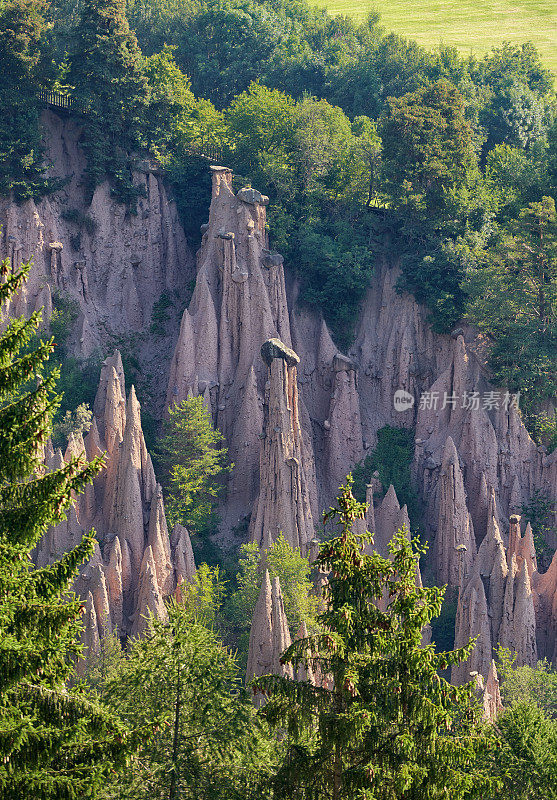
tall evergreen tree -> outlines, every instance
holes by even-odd
[[[89,193],[108,176],[113,182],[114,195],[122,202],[132,204],[138,195],[133,183],[131,171],[133,153],[141,146],[143,119],[148,84],[141,68],[141,55],[135,35],[130,30],[125,11],[125,0],[83,0],[80,20],[75,32],[71,48],[68,79],[73,88],[73,95],[83,120],[84,129],[82,144],[87,160],[86,177]]]
[[[444,589],[416,587],[417,550],[408,542],[404,531],[398,531],[391,547],[392,561],[364,552],[364,543],[371,538],[354,534],[353,522],[364,517],[366,507],[352,498],[350,478],[338,497],[338,504],[323,516],[340,524],[341,534],[323,545],[316,565],[330,572],[326,592],[327,608],[320,618],[322,633],[294,642],[281,658],[295,667],[310,664],[318,679],[317,684],[276,676],[264,676],[253,681],[254,691],[263,692],[270,700],[261,712],[271,722],[287,730],[291,738],[290,752],[275,780],[275,796],[296,800],[356,800],[425,800],[481,797],[490,780],[475,772],[475,755],[485,747],[489,737],[483,730],[470,685],[452,687],[438,672],[467,657],[472,645],[452,652],[435,653],[433,645],[421,646],[422,630],[440,611]]]
[[[52,342],[43,342],[31,352],[24,352],[40,322],[40,314],[12,320],[0,339],[0,800],[91,798],[95,784],[116,764],[125,758],[125,728],[114,722],[107,711],[80,692],[65,688],[79,649],[81,602],[68,592],[79,565],[92,554],[94,533],[87,535],[74,549],[46,568],[34,569],[29,555],[49,526],[62,520],[72,501],[72,493],[80,492],[97,473],[101,465],[99,458],[89,463],[75,457],[59,470],[47,472],[42,464],[43,447],[51,430],[51,420],[58,401],[54,392],[56,371],[47,376],[42,369],[53,348]],[[30,265],[11,275],[8,260],[0,268],[0,303],[3,307],[24,281]]]
[[[202,396],[187,399],[169,409],[169,418],[164,424],[164,435],[160,443],[161,456],[168,471],[169,492],[166,499],[167,513],[172,524],[180,522],[194,532],[204,532],[212,523],[213,508],[223,488],[222,476],[233,468],[226,464],[227,448],[221,446],[224,438],[220,431],[214,428],[211,415],[205,406]]]
[[[43,174],[43,163],[39,127],[39,108],[38,93],[40,88],[39,71],[41,38],[44,30],[44,0],[11,0],[4,4],[0,4],[0,73],[2,77],[2,89],[0,93],[0,194],[8,194],[11,190],[15,199],[19,201],[38,196],[48,189],[49,185]]]
[[[155,728],[154,735],[144,741],[136,763],[107,787],[106,798],[124,797],[128,800],[149,800],[154,797],[169,800],[264,800],[270,796],[259,784],[266,783],[281,746],[254,717],[254,709],[243,688],[235,657],[204,624],[203,599],[197,592],[204,589],[199,584],[188,587],[184,603],[171,602],[168,606],[168,622],[152,619],[149,636],[132,641],[127,659],[118,662],[100,687],[115,713],[130,725]]]

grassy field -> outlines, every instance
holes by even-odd
[[[328,8],[330,12],[362,18],[371,10],[378,11],[381,16],[381,24],[387,29],[410,38],[427,47],[434,47],[440,44],[455,45],[464,53],[482,54],[492,47],[506,41],[517,43],[532,41],[539,50],[546,65],[557,75],[557,0],[439,0],[327,0],[314,0],[316,5]]]

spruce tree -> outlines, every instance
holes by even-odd
[[[43,174],[43,155],[41,147],[39,124],[39,70],[41,41],[45,25],[44,16],[45,0],[12,0],[0,5],[0,72],[2,83],[0,94],[0,196],[12,192],[16,202],[38,196],[48,190],[50,184]]]
[[[252,684],[254,691],[261,692],[269,699],[261,714],[290,735],[289,755],[275,778],[275,796],[296,800],[361,800],[420,800],[481,797],[490,779],[475,772],[477,754],[488,750],[489,733],[483,728],[470,685],[452,687],[438,672],[467,657],[472,645],[452,652],[435,653],[434,646],[421,646],[422,630],[440,611],[444,589],[416,587],[417,548],[409,542],[404,531],[397,532],[391,546],[392,561],[364,551],[364,545],[370,538],[353,533],[353,522],[364,517],[365,505],[357,502],[350,493],[351,477],[341,490],[337,505],[323,516],[340,524],[341,534],[323,544],[316,564],[330,574],[325,591],[326,609],[320,617],[321,633],[294,642],[281,657],[296,668],[309,664],[317,678],[316,685],[275,675],[258,678]]]
[[[72,501],[72,493],[78,493],[97,474],[102,462],[98,459],[88,463],[74,457],[62,468],[48,473],[42,464],[42,455],[58,400],[54,392],[57,371],[46,374],[44,367],[54,344],[44,341],[34,348],[29,344],[40,323],[40,314],[12,320],[0,337],[0,800],[90,798],[98,781],[126,757],[126,730],[112,719],[108,712],[77,689],[69,690],[66,685],[79,650],[81,603],[69,590],[77,569],[92,553],[94,534],[86,535],[74,549],[48,567],[35,570],[29,555],[49,526],[63,519]],[[3,261],[0,271],[0,301],[2,312],[27,275],[29,264],[16,274],[11,274],[9,261]]]
[[[233,468],[226,464],[227,448],[221,446],[224,441],[222,433],[213,427],[212,417],[200,396],[187,399],[169,409],[169,419],[164,422],[164,435],[160,443],[160,450],[163,462],[168,472],[167,480],[169,491],[166,500],[167,515],[172,524],[180,522],[193,532],[204,532],[214,524],[213,509],[223,489],[222,477]]]
[[[141,55],[135,35],[130,30],[125,11],[125,0],[83,0],[80,20],[75,31],[71,48],[68,80],[72,86],[76,109],[81,115],[84,128],[82,146],[87,159],[86,182],[89,193],[108,176],[112,180],[114,196],[122,202],[133,205],[138,193],[132,179],[133,154],[141,146],[143,119],[147,94],[147,83],[141,67]]]
[[[198,584],[187,587],[184,602],[171,601],[168,605],[168,622],[151,618],[149,636],[132,640],[127,658],[117,663],[98,687],[116,713],[129,725],[154,728],[153,735],[145,739],[133,768],[119,776],[107,788],[106,798],[122,797],[128,800],[148,800],[153,797],[168,800],[265,800],[271,796],[260,785],[266,784],[281,745],[255,717],[254,709],[242,685],[235,656],[219,640],[215,632],[204,624],[203,599],[198,593],[204,588]]]

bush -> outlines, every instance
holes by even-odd
[[[377,431],[377,443],[372,453],[354,467],[352,474],[354,479],[353,491],[356,498],[361,502],[365,501],[366,491],[366,486],[371,480],[373,473],[377,470],[379,479],[385,492],[391,484],[394,486],[400,505],[407,505],[410,519],[414,521],[419,515],[419,503],[417,495],[413,487],[410,468],[414,452],[414,433],[412,429],[385,426]]]

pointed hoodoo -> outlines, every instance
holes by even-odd
[[[97,564],[92,571],[90,585],[90,589],[93,599],[99,632],[101,639],[105,636],[112,632],[112,625],[109,595],[103,566]]]
[[[271,583],[267,569],[263,578],[263,582],[253,615],[250,634],[246,678],[247,685],[253,678],[271,673],[273,661],[273,624],[272,620],[273,602]]]
[[[356,368],[355,363],[338,352],[333,359],[334,383],[327,420],[325,446],[325,471],[329,479],[329,492],[334,496],[350,471],[364,456],[359,396],[357,391]]]
[[[108,591],[111,614],[114,627],[121,633],[123,629],[123,586],[122,563],[122,551],[119,538],[117,536],[114,540],[110,549],[109,561],[105,571],[106,582]]]
[[[78,677],[82,677],[86,671],[88,663],[100,652],[100,641],[97,618],[92,594],[89,592],[87,596],[83,610],[83,627],[81,635],[81,643],[83,646],[83,650],[76,666],[76,673]]]
[[[375,525],[373,549],[385,558],[389,557],[389,549],[388,545],[397,529],[401,519],[401,510],[394,487],[391,483],[379,506],[375,510],[374,515]]]
[[[548,659],[557,668],[557,550],[547,571],[542,574],[534,574],[533,579],[535,588],[536,610],[536,619],[538,638],[540,645],[539,657]]]
[[[536,625],[534,604],[529,575],[526,561],[522,558],[516,579],[514,610],[514,632],[513,636],[517,655],[517,665],[536,666],[537,660]]]
[[[273,674],[281,675],[292,678],[294,673],[290,664],[282,664],[281,659],[282,653],[291,645],[291,638],[283,600],[279,577],[274,577],[272,584],[272,616],[273,638],[273,657],[272,670]]]
[[[69,511],[66,520],[49,529],[41,541],[35,555],[36,566],[45,565],[75,546],[83,535],[84,527],[95,526],[98,538],[92,558],[81,569],[75,583],[75,590],[83,597],[92,594],[98,632],[103,635],[114,627],[122,637],[145,629],[140,616],[150,609],[157,615],[166,615],[163,598],[172,594],[176,587],[176,579],[166,523],[161,489],[157,486],[151,459],[147,451],[141,425],[140,406],[132,386],[126,403],[123,396],[124,378],[120,355],[117,351],[112,357],[105,360],[95,402],[95,418],[84,443],[81,438],[72,437],[67,450],[68,457],[84,451],[89,459],[107,451],[107,465]],[[185,577],[192,570],[193,554],[189,555],[186,541],[182,538],[180,569]],[[49,467],[59,469],[65,462],[60,452],[47,452]]]
[[[479,572],[475,572],[470,579],[465,587],[460,587],[455,628],[455,648],[466,646],[471,638],[478,637],[476,644],[467,660],[452,667],[451,674],[451,682],[456,685],[461,685],[470,681],[472,673],[478,673],[485,677],[488,673],[492,658],[492,646],[490,624],[484,586]]]
[[[174,591],[174,581],[173,566],[171,560],[170,545],[162,494],[162,487],[157,483],[151,506],[147,543],[151,547],[155,564],[158,586],[164,596],[168,596]]]
[[[457,451],[450,435],[446,440],[439,481],[438,524],[434,548],[437,578],[440,583],[454,587],[459,586],[469,573],[476,554],[476,544],[470,515],[467,507],[465,489]]]
[[[507,578],[503,603],[502,619],[498,639],[498,643],[516,653],[518,666],[535,666],[537,658],[536,625],[534,599],[526,561],[522,558],[519,564],[514,553],[511,557]]]
[[[530,580],[532,579],[532,575],[538,570],[537,559],[533,534],[531,523],[528,521],[526,528],[525,533],[519,543],[518,554],[519,558],[524,559],[526,563]]]
[[[171,537],[171,543],[173,550],[173,562],[175,566],[175,579],[176,595],[179,600],[182,595],[181,587],[184,582],[191,583],[195,578],[196,572],[196,568],[194,555],[189,534],[185,527],[178,523],[174,527]]]
[[[500,686],[495,661],[492,660],[485,682],[485,686],[483,698],[483,713],[484,719],[488,722],[495,722],[503,708],[500,691]]]
[[[101,369],[99,384],[95,398],[93,408],[94,416],[99,422],[101,436],[106,438],[104,427],[105,411],[107,404],[107,398],[109,389],[109,385],[113,380],[113,369],[119,385],[119,391],[121,398],[125,397],[125,382],[123,366],[120,352],[116,349],[114,354],[105,360]],[[112,387],[111,392],[114,391]]]
[[[202,227],[203,237],[197,260],[198,267],[195,290],[188,308],[184,313],[179,337],[172,361],[167,394],[167,407],[177,403],[189,396],[203,395],[206,404],[211,410],[216,425],[226,438],[231,462],[235,464],[227,489],[226,523],[236,524],[257,498],[260,440],[263,422],[262,410],[266,370],[255,355],[262,342],[271,337],[278,337],[290,347],[291,337],[282,257],[269,249],[266,221],[267,198],[254,189],[241,189],[236,195],[232,189],[232,171],[225,167],[212,166],[212,196],[208,224]]]
[[[507,559],[509,566],[513,557],[518,555],[519,545],[521,540],[520,523],[520,517],[517,513],[510,516],[509,537],[509,542],[507,550]]]
[[[266,530],[275,541],[281,532],[292,547],[299,547],[304,554],[314,534],[306,465],[306,454],[299,422],[297,375],[298,355],[277,339],[270,339],[261,347],[261,355],[268,368],[268,382],[264,439],[260,457],[260,492],[253,511],[250,527],[250,539],[261,546]]]
[[[149,545],[145,551],[140,575],[135,615],[132,630],[132,636],[142,635],[149,628],[149,620],[151,616],[161,620],[167,620],[167,613],[162,594],[157,582],[156,567],[151,548]]]
[[[293,677],[292,665],[281,664],[281,654],[292,644],[279,580],[276,576],[271,583],[268,570],[265,570],[262,586],[253,616],[250,634],[246,679],[246,685],[255,677],[268,674],[274,674]],[[261,705],[263,699],[259,696],[255,696],[255,705]]]

